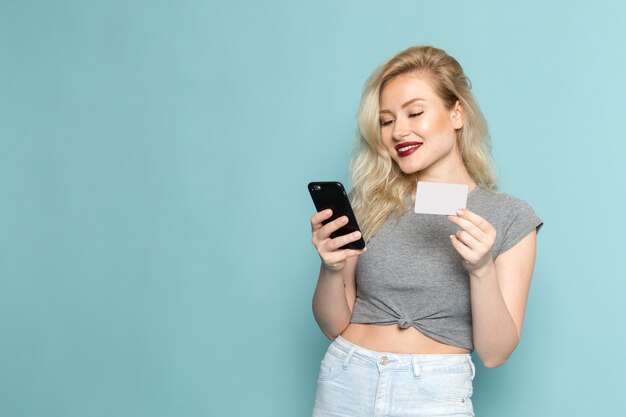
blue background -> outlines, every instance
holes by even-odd
[[[314,210],[305,187],[310,180],[346,180],[360,92],[367,75],[381,62],[410,45],[429,44],[444,48],[463,64],[490,124],[501,190],[529,201],[547,224],[539,235],[538,256],[521,344],[507,364],[492,371],[479,367],[473,403],[480,416],[579,416],[619,414],[625,370],[623,312],[626,271],[624,209],[626,58],[626,6],[617,1],[592,2],[406,1],[228,2],[204,1],[0,1],[0,416],[304,416],[310,414],[319,364],[327,342],[315,324],[310,307],[319,261],[310,241],[309,217]]]

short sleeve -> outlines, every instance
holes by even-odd
[[[543,225],[543,221],[539,217],[531,206],[522,200],[516,199],[512,199],[508,211],[506,218],[506,222],[502,225],[502,230],[497,232],[502,234],[501,238],[496,241],[500,243],[495,249],[493,254],[494,258],[503,253],[517,244],[533,230],[539,231]]]

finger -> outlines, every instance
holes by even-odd
[[[367,248],[358,250],[352,249],[346,249],[337,251],[330,253],[322,259],[325,264],[330,266],[334,268],[336,265],[340,264],[345,261],[349,258],[360,255],[367,251]]]
[[[346,259],[352,257],[360,255],[367,251],[367,250],[366,246],[365,248],[358,250],[352,249],[348,249],[344,250],[346,251],[345,256],[346,254]]]
[[[320,228],[317,233],[319,238],[324,239],[328,238],[331,234],[347,224],[348,222],[348,216],[342,216],[328,223]]]
[[[360,255],[367,251],[367,247],[363,249],[345,249],[334,252],[335,256],[332,258],[337,262],[343,261],[351,257]]]
[[[466,262],[468,261],[467,260],[471,258],[472,252],[470,248],[469,248],[454,235],[450,235],[451,243],[454,248],[464,260]]]
[[[310,218],[311,223],[312,231],[314,231],[322,227],[322,222],[326,220],[332,216],[332,211],[331,209],[327,209],[316,213]]]
[[[486,220],[482,217],[475,213],[467,209],[458,209],[457,212],[458,217],[471,221],[474,224],[482,231],[487,234],[490,234],[494,229],[492,225]]]
[[[354,242],[361,238],[361,232],[357,231],[345,235],[339,236],[331,240],[329,247],[330,250],[336,250],[340,248],[349,243]]]
[[[474,223],[467,219],[456,216],[449,216],[447,219],[459,226],[463,230],[464,230],[470,234],[478,240],[486,240],[487,234]]]
[[[455,233],[455,238],[470,249],[474,251],[478,249],[482,246],[481,242],[465,230],[460,230]]]

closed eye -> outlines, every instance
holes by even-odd
[[[415,113],[410,114],[409,117],[414,118],[419,116],[424,113],[423,112],[422,110],[421,112]]]
[[[393,122],[393,120],[389,120],[385,121],[381,120],[379,122],[381,126],[387,126],[392,124]]]

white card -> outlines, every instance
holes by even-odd
[[[464,184],[438,183],[426,182],[418,182],[415,201],[415,213],[449,215],[456,215],[457,209],[462,209],[466,208],[468,191],[468,185]]]

